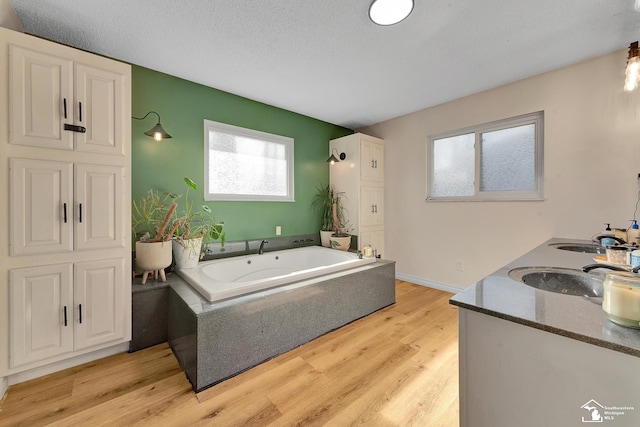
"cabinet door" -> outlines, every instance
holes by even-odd
[[[72,211],[73,207],[72,192],[72,163],[29,159],[11,158],[10,163],[10,217],[11,231],[10,255],[25,255],[56,252],[65,252],[73,250],[73,240]]]
[[[383,156],[384,152],[383,145],[381,144],[365,140],[361,140],[360,143],[361,156],[360,161],[361,179],[368,181],[383,182],[384,178],[384,171]]]
[[[77,350],[115,341],[122,340],[125,336],[125,319],[127,308],[124,303],[124,260],[120,258],[75,263],[74,314],[75,324],[75,349]]]
[[[361,230],[358,239],[358,249],[362,250],[365,246],[370,245],[373,250],[375,250],[377,255],[384,255],[384,229],[367,229],[365,230]]]
[[[74,105],[74,112],[75,124],[86,128],[86,133],[75,133],[76,141],[75,149],[79,151],[105,154],[124,155],[124,140],[123,115],[124,89],[123,76],[117,73],[92,67],[82,64],[75,64],[75,91],[76,101]]]
[[[384,189],[381,187],[361,187],[360,192],[360,226],[362,227],[384,225]]]
[[[75,226],[75,250],[81,250],[118,247],[123,247],[123,220],[122,216],[123,208],[122,202],[124,171],[123,167],[86,164],[75,164],[75,199],[76,203],[74,208]]]
[[[64,130],[64,123],[72,123],[73,83],[73,66],[71,61],[20,47],[11,44],[10,49],[10,77],[9,82],[10,104],[10,142],[14,144],[69,150],[73,150],[73,133]]]
[[[73,351],[72,286],[72,264],[59,264],[54,265],[11,270],[9,276],[10,320],[10,333],[11,351],[10,366],[14,367]]]

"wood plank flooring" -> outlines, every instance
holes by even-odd
[[[146,426],[317,426],[458,426],[458,384],[457,309],[447,303],[452,294],[396,280],[397,303],[262,364],[196,395],[167,345],[163,344],[131,354],[123,353],[10,387],[0,405],[0,426]]]

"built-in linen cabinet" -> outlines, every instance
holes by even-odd
[[[106,343],[123,339],[126,335],[126,326],[122,313],[126,308],[126,300],[121,284],[126,277],[122,258],[24,268],[11,270],[9,281],[11,300],[10,308],[11,344],[10,368],[14,368],[22,365]]]
[[[116,155],[124,155],[124,143],[126,139],[124,121],[129,119],[119,107],[125,99],[125,77],[119,64],[100,58],[100,68],[55,55],[12,44],[9,48],[11,77],[12,83],[10,87],[11,131],[10,140],[13,144]]]
[[[122,190],[124,178],[124,167],[87,164],[78,164],[34,159],[10,158],[11,211],[10,216],[12,238],[10,244],[11,255],[22,255],[115,247],[124,247],[122,208]]]
[[[131,177],[130,153],[131,99],[131,69],[129,65],[7,29],[0,28],[0,112],[0,161],[9,172],[0,175],[1,200],[0,219],[0,235],[7,236],[0,252],[0,295],[0,377],[43,369],[54,371],[81,357],[85,362],[106,353],[126,350],[131,334],[131,258],[130,235]]]
[[[384,149],[383,140],[359,133],[347,136],[330,141],[330,153],[335,149],[339,153],[345,153],[345,159],[330,166],[330,181],[338,191],[344,192],[346,197],[345,204],[347,214],[352,228],[351,233],[358,236],[358,250],[369,245],[380,254],[384,254]]]

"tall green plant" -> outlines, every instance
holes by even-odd
[[[336,190],[335,186],[331,184],[324,186],[316,186],[316,193],[312,200],[311,206],[322,214],[322,231],[333,231],[337,233],[341,231],[341,224],[346,224],[344,202],[345,193]]]
[[[190,190],[197,191],[198,185],[191,179],[185,176],[183,179],[187,187],[184,197],[184,208],[183,215],[176,219],[177,227],[175,234],[176,240],[182,243],[186,239],[202,237],[205,239],[220,240],[222,245],[224,246],[226,235],[224,231],[224,222],[216,220],[209,206],[203,204],[199,210],[194,210],[194,203],[189,197]],[[174,200],[182,196],[172,195]]]
[[[157,190],[151,189],[143,196],[138,200],[132,201],[132,234],[136,240],[138,236],[142,236],[148,233],[148,240],[154,240],[160,236],[164,240],[168,240],[171,236],[164,232],[164,230],[160,230],[161,226],[173,215],[172,207],[174,204],[173,195],[167,194],[161,197]]]

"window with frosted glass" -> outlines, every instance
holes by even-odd
[[[427,200],[539,200],[543,198],[543,112],[530,114],[481,125],[436,136],[429,137],[427,149]]]
[[[293,186],[293,158],[294,140],[290,138],[205,120],[205,196],[205,200],[241,200],[264,201],[294,201]]]

